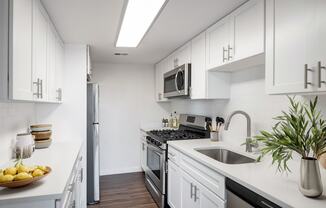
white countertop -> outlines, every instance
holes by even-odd
[[[78,141],[71,141],[67,142],[53,143],[49,148],[36,150],[33,154],[31,158],[24,160],[24,165],[44,165],[52,167],[52,172],[48,176],[37,182],[31,185],[25,187],[14,189],[0,188],[0,204],[7,204],[13,201],[18,202],[36,200],[51,200],[60,199],[64,191],[65,187],[67,183],[82,144],[82,142]],[[6,166],[11,165],[15,165],[12,163],[4,165]]]
[[[321,174],[323,182],[324,191],[322,197],[315,199],[304,197],[299,190],[298,184],[299,180],[299,175],[300,161],[295,161],[293,160],[289,162],[289,166],[292,172],[288,174],[284,173],[282,174],[276,171],[276,166],[271,166],[271,158],[269,157],[264,158],[262,162],[256,163],[239,164],[233,165],[221,163],[209,157],[198,152],[193,149],[212,147],[210,148],[218,147],[222,147],[253,158],[257,158],[258,155],[251,154],[244,152],[245,146],[237,147],[221,142],[212,142],[208,139],[201,140],[192,140],[170,141],[167,143],[171,146],[187,155],[210,168],[248,188],[282,207],[309,208],[326,208],[326,170],[321,167]]]

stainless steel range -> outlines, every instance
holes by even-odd
[[[147,132],[147,163],[145,173],[145,183],[147,188],[151,194],[158,205],[162,208],[168,207],[167,202],[166,204],[167,198],[167,163],[168,159],[167,156],[167,152],[168,148],[167,141],[176,140],[198,139],[209,138],[209,132],[208,128],[212,121],[209,117],[194,115],[180,114],[180,124],[179,129],[175,130],[166,129],[164,130],[154,130]]]

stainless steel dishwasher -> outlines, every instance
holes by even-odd
[[[227,199],[227,208],[281,208],[281,207],[263,197],[252,191],[232,180],[228,178],[226,179]]]

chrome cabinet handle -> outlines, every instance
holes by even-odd
[[[142,143],[142,149],[144,152],[145,148],[145,143]]]
[[[162,98],[162,94],[160,93],[158,93],[158,100],[161,100]]]
[[[81,168],[80,171],[80,181],[82,184],[84,177],[83,168]]]
[[[40,79],[40,98],[43,99],[43,81],[44,80]]]
[[[193,187],[194,187],[193,183],[189,184],[191,185],[190,196],[190,198],[192,198],[194,194],[193,193]]]
[[[321,73],[322,69],[325,70],[326,70],[326,67],[321,65],[321,61],[319,61],[318,64],[318,87],[321,88],[321,85],[326,83],[324,80],[323,82],[321,75],[322,77],[322,71]]]
[[[225,52],[227,52],[227,51],[223,45],[223,50],[222,54],[223,52],[223,57],[222,61],[223,63],[229,59],[225,57]]]
[[[200,199],[199,198],[197,195],[197,190],[200,190],[196,187],[198,186],[193,187],[195,188],[194,199],[195,202]]]
[[[308,82],[308,72],[313,72],[313,70],[309,68],[308,69],[308,64],[305,64],[304,67],[304,88],[307,89],[308,87],[308,85],[312,85],[312,83],[310,82]]]
[[[33,95],[35,95],[38,99],[40,96],[40,79],[38,78],[36,82],[33,82],[34,86],[35,84],[37,88],[36,93],[33,93]]]
[[[228,56],[227,60],[231,60],[233,57],[229,54],[231,54],[230,51],[234,49],[228,44],[228,47],[227,52]]]
[[[57,94],[56,100],[57,99],[59,101],[63,100],[62,99],[62,90],[63,89],[59,88],[56,90]]]

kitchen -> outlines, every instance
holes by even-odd
[[[0,99],[1,176],[11,175],[6,168],[16,164],[13,152],[20,137],[31,137],[41,133],[32,130],[34,125],[51,124],[51,136],[48,148],[35,149],[31,157],[23,160],[23,164],[29,166],[38,165],[36,169],[28,171],[36,181],[20,188],[0,188],[0,207],[131,207],[232,207],[326,207],[325,149],[326,133],[322,123],[299,142],[307,142],[294,150],[284,144],[290,140],[294,142],[299,137],[290,134],[299,132],[305,127],[292,126],[288,117],[278,121],[273,118],[288,113],[309,125],[319,119],[318,114],[312,114],[315,119],[309,120],[308,112],[321,111],[321,117],[326,115],[326,83],[325,58],[323,51],[326,28],[324,11],[326,4],[323,0],[306,1],[302,0],[206,0],[202,1],[188,0],[151,1],[89,0],[0,0]],[[0,185],[6,186],[25,181],[13,174],[11,181]],[[289,98],[303,110],[297,114],[290,111],[291,104]],[[285,151],[278,151],[269,144],[271,140]],[[317,106],[303,104],[314,101],[316,94],[318,98]],[[282,137],[274,132],[275,128],[288,134]],[[294,153],[305,145],[311,145],[300,153]],[[267,151],[260,162],[255,161],[263,152]],[[38,178],[37,171],[45,174],[44,178]],[[285,127],[274,125],[278,122],[286,123]],[[318,140],[321,147],[312,147]],[[40,140],[36,139],[34,146],[40,145]],[[49,168],[42,172],[43,165]],[[275,157],[268,153],[279,154]]]

